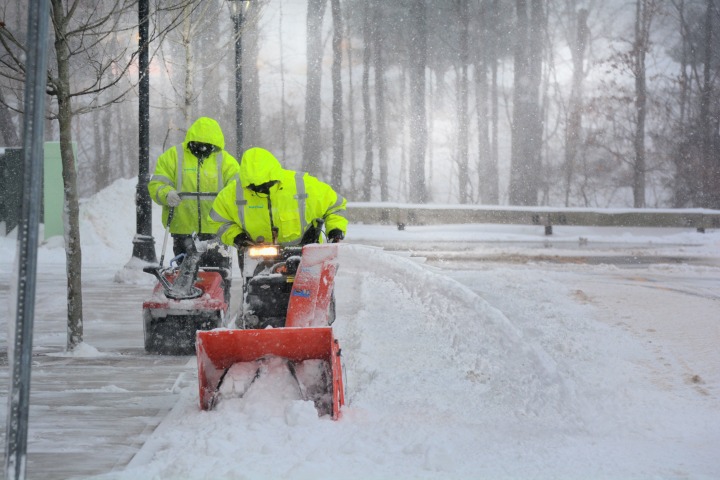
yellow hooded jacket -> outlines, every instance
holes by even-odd
[[[243,154],[240,164],[240,182],[233,181],[219,193],[213,205],[210,216],[223,243],[231,246],[236,236],[244,232],[256,241],[260,235],[269,243],[272,239],[272,225],[278,228],[278,242],[282,245],[291,245],[299,243],[303,235],[316,219],[321,218],[325,220],[325,231],[340,229],[345,235],[347,228],[347,220],[344,216],[347,200],[335,192],[331,186],[306,173],[283,169],[278,160],[267,150],[260,148],[251,148]],[[276,181],[267,194],[258,193],[248,188],[248,185],[261,185],[272,181]]]
[[[235,158],[224,150],[224,136],[218,123],[211,118],[199,117],[189,129],[183,144],[169,148],[158,158],[155,172],[148,185],[150,196],[157,203],[163,206],[162,219],[163,225],[167,225],[169,209],[166,199],[169,192],[175,189],[183,201],[176,207],[169,231],[174,234],[183,234],[202,233],[215,234],[218,228],[216,224],[206,221],[216,194],[233,180],[238,178],[239,166]],[[201,162],[187,149],[190,141],[207,143],[215,146],[219,149]]]

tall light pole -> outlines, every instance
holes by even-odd
[[[139,52],[138,59],[139,81],[139,164],[138,183],[136,189],[136,234],[133,240],[133,257],[152,263],[157,263],[154,242],[152,235],[152,213],[150,196],[147,188],[149,181],[149,63],[149,9],[148,0],[139,0],[138,5],[139,27]]]
[[[236,158],[241,158],[243,149],[243,124],[242,77],[242,31],[244,16],[244,11],[249,4],[249,0],[229,0],[234,27],[235,49],[235,95],[236,127]]]

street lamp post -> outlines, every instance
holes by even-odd
[[[136,223],[137,229],[133,244],[133,257],[149,263],[156,263],[156,257],[154,241],[152,234],[152,217],[151,200],[147,187],[149,180],[149,47],[149,9],[148,0],[139,0],[138,5],[139,27],[139,53],[138,58],[139,80],[139,164],[138,183],[136,189]]]
[[[236,157],[241,159],[243,140],[243,112],[242,89],[242,31],[244,16],[244,11],[249,3],[249,0],[229,0],[234,27],[235,49],[235,93],[236,129]]]

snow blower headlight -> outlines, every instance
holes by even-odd
[[[278,246],[272,245],[261,245],[257,246],[252,246],[248,248],[247,252],[249,257],[254,258],[271,257],[275,257],[279,255],[279,250]]]

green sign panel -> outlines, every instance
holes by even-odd
[[[63,235],[64,231],[63,219],[64,197],[64,191],[62,175],[62,162],[59,142],[45,142],[44,147],[44,205],[44,239],[59,235]],[[73,142],[73,153],[75,158],[77,158],[77,147],[75,142]]]

